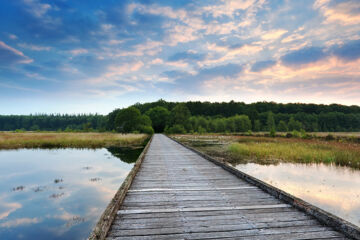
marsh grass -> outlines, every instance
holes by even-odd
[[[147,134],[127,134],[105,133],[85,133],[45,132],[47,133],[27,132],[16,133],[10,132],[0,132],[0,149],[8,149],[31,148],[97,148],[115,146],[124,146],[143,145],[149,137]]]
[[[205,135],[177,135],[171,136],[176,139],[205,153],[220,160],[227,161],[233,164],[253,162],[263,164],[272,164],[281,162],[304,163],[323,163],[340,165],[360,169],[360,144],[356,142],[342,141],[325,141],[322,139],[313,139],[291,138],[277,137],[273,138],[262,136],[235,136],[207,134]]]
[[[248,160],[256,162],[265,163],[287,162],[304,163],[320,163],[333,164],[352,167],[353,168],[360,168],[360,148],[353,145],[345,144],[331,144],[318,141],[304,141],[300,140],[296,141],[291,141],[262,139],[242,139],[235,143],[232,143],[228,146],[227,151],[233,160]]]

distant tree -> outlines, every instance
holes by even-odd
[[[168,121],[170,116],[170,111],[164,107],[158,106],[149,109],[145,114],[150,117],[152,123],[153,129],[154,127],[155,132],[163,132]]]
[[[171,134],[182,134],[186,133],[186,131],[183,125],[180,124],[176,124],[170,127],[166,127],[165,132]]]
[[[294,119],[294,117],[291,117],[288,123],[288,130],[290,131],[297,130],[295,131],[300,131],[302,128],[302,124],[301,122]]]
[[[235,131],[238,132],[246,132],[252,129],[252,125],[250,120],[248,116],[246,115],[237,115],[231,118],[233,119],[235,126]]]
[[[233,118],[226,118],[225,121],[225,128],[226,132],[235,132],[235,122]]]
[[[184,126],[185,124],[189,119],[191,115],[190,111],[184,103],[178,103],[171,111],[171,125],[175,125],[178,124]]]
[[[281,120],[280,120],[277,127],[277,130],[281,132],[287,132],[288,130],[288,128],[285,121]]]
[[[260,131],[261,131],[261,124],[260,120],[255,120],[254,122],[254,126],[253,130],[257,132]]]
[[[91,123],[89,122],[85,123],[82,125],[82,130],[86,132],[91,131]]]
[[[135,107],[129,107],[120,111],[119,111],[115,119],[115,129],[119,132],[127,132],[125,133],[134,132],[143,132],[147,131],[147,133],[150,126],[151,128],[151,120],[148,116],[144,115],[141,115],[140,111]]]
[[[269,113],[268,111],[267,122],[267,127],[268,131],[275,131],[275,122],[273,113],[270,111]]]
[[[223,118],[219,118],[215,120],[216,130],[216,132],[220,133],[225,132],[226,127],[225,123],[225,119]]]
[[[208,123],[207,119],[201,116],[199,118],[198,116],[197,127],[197,132],[202,133],[204,133],[208,131]]]

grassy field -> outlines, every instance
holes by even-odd
[[[127,134],[105,133],[68,133],[48,132],[44,133],[30,132],[19,133],[7,132],[0,132],[0,149],[8,149],[31,148],[96,148],[114,146],[125,146],[142,145],[150,136],[143,134]]]
[[[185,143],[221,160],[225,160],[234,164],[252,162],[257,163],[268,164],[282,162],[307,163],[320,163],[333,164],[352,167],[360,170],[360,144],[334,141],[325,141],[316,139],[286,138],[282,138],[235,136],[227,136],[205,135],[201,136],[183,135],[178,135],[174,137]]]

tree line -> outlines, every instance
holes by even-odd
[[[191,101],[183,103],[160,101],[142,104],[137,103],[127,108],[116,109],[107,115],[20,115],[0,116],[0,130],[5,131],[18,129],[31,130],[74,130],[91,131],[139,132],[148,133],[156,132],[179,133],[196,133],[214,132],[218,133],[229,132],[266,131],[279,131],[283,132],[297,130],[303,130],[309,132],[360,131],[360,106],[346,106],[337,104],[325,105],[293,103],[286,104],[270,102],[260,102],[248,104],[241,102],[225,102],[217,103]]]
[[[92,115],[82,114],[77,115],[59,114],[39,114],[37,115],[0,115],[0,131],[11,131],[19,129],[23,130],[32,131],[36,131],[40,130],[45,131],[93,131],[91,130],[106,131],[106,116],[96,114]]]

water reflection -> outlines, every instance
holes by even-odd
[[[275,165],[263,165],[252,163],[240,164],[235,167],[242,171],[260,179],[308,202],[340,217],[356,225],[360,226],[360,171],[344,167],[320,164],[302,164],[282,163]]]
[[[132,156],[128,156],[120,151],[112,148],[111,152],[105,149],[91,150],[63,149],[59,150],[20,150],[0,151],[0,239],[86,239],[101,214],[131,169],[133,160],[142,149],[137,149],[136,154],[130,151]],[[126,159],[125,163],[119,160],[118,157]]]

